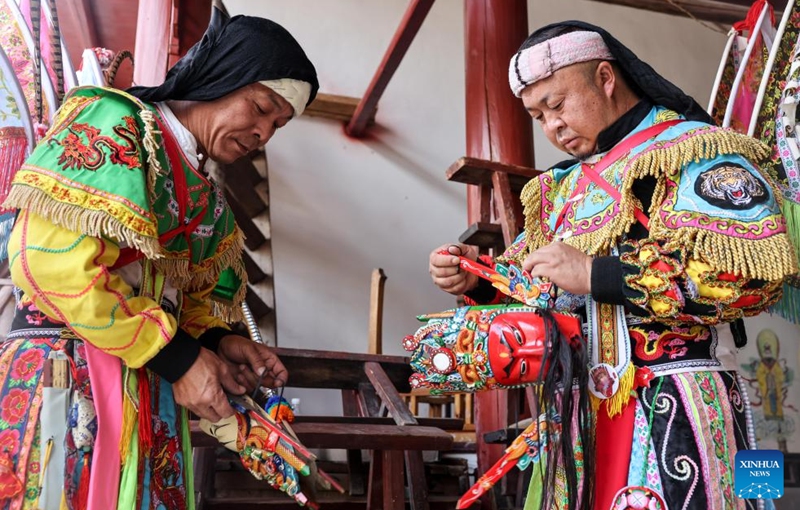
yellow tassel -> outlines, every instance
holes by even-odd
[[[124,392],[123,399],[123,417],[121,434],[119,447],[120,457],[123,463],[126,462],[133,434],[134,428],[138,420],[137,412],[131,399],[127,392]]]
[[[111,216],[106,210],[92,210],[56,200],[44,190],[15,182],[2,207],[9,209],[22,209],[30,211],[58,225],[74,232],[79,232],[94,237],[109,237],[123,241],[141,251],[149,258],[157,258],[161,256],[161,249],[157,236],[157,230],[155,225],[148,225],[147,229],[152,232],[152,236],[134,230],[125,223],[129,219],[133,222],[132,214],[130,218]],[[17,175],[26,171],[24,166]]]
[[[632,363],[629,363],[625,371],[620,378],[618,390],[611,398],[606,401],[606,407],[609,417],[612,418],[622,413],[626,405],[631,401],[634,383],[635,383],[635,368]]]
[[[590,401],[593,413],[594,414],[596,415],[601,405],[604,401],[604,400],[597,397],[593,394],[590,393]]]
[[[45,449],[44,460],[42,461],[42,465],[39,477],[39,482],[37,494],[33,507],[38,510],[40,508],[39,503],[41,496],[44,482],[51,455],[54,442],[52,437],[48,439]]]

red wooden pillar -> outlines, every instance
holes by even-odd
[[[520,165],[532,168],[534,163],[532,121],[519,100],[513,96],[508,83],[508,67],[510,59],[528,35],[527,0],[465,0],[466,98],[466,156],[510,164]],[[501,445],[486,445],[482,439],[484,433],[506,428],[508,424],[508,391],[492,391],[477,394],[475,414],[479,469],[482,473],[501,457],[505,448]],[[488,186],[467,186],[468,224],[480,221],[489,221],[492,215],[490,200],[491,192]],[[492,508],[491,498],[483,498],[482,509]]]

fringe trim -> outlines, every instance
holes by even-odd
[[[595,414],[600,408],[605,401],[605,410],[610,418],[620,415],[631,400],[635,383],[635,369],[633,363],[629,363],[624,372],[620,376],[619,386],[617,392],[609,399],[605,400],[601,399],[590,393],[590,401]]]
[[[782,209],[786,222],[786,228],[791,242],[794,249],[795,256],[800,260],[800,204],[794,202],[785,198],[782,205]]]
[[[127,461],[131,441],[133,440],[134,427],[138,422],[138,414],[133,402],[127,392],[123,392],[123,417],[119,448],[120,456],[123,463]]]
[[[768,309],[769,312],[777,315],[795,324],[800,325],[800,288],[792,286],[787,281],[783,286],[783,293],[782,298]]]
[[[788,234],[782,233],[764,239],[736,242],[726,235],[688,227],[675,230],[651,224],[651,231],[654,237],[663,237],[670,240],[664,246],[669,250],[675,250],[690,245],[693,258],[714,260],[722,271],[740,275],[747,279],[760,279],[770,281],[778,281],[798,272],[797,260],[791,250],[786,248],[790,245]]]
[[[124,242],[143,252],[147,258],[157,259],[163,256],[158,239],[144,236],[124,226],[116,219],[104,211],[92,211],[70,204],[55,201],[45,192],[36,188],[25,186],[13,186],[2,207],[12,209],[24,209],[32,212],[59,226],[94,237],[108,236]]]
[[[167,279],[176,287],[182,289],[196,288],[217,282],[220,274],[227,268],[231,267],[242,283],[235,296],[232,303],[224,303],[216,300],[212,300],[212,313],[226,322],[237,322],[244,319],[241,309],[241,304],[245,298],[247,287],[247,275],[242,258],[242,254],[244,246],[244,236],[241,230],[237,226],[233,234],[233,239],[229,247],[220,253],[216,254],[209,269],[205,271],[196,271],[196,266],[187,259],[175,259],[164,257],[154,261],[155,268],[164,274]]]
[[[143,146],[147,154],[148,167],[147,176],[147,183],[149,195],[151,198],[155,196],[157,179],[159,175],[166,175],[158,158],[158,143],[156,136],[162,137],[163,135],[157,128],[157,124],[154,113],[142,104],[142,108],[138,113],[144,124]]]
[[[542,198],[542,177],[535,177],[526,184],[520,194],[520,200],[524,207],[525,224],[524,229],[526,234],[525,247],[513,256],[507,257],[505,255],[498,258],[498,261],[505,264],[512,263],[521,268],[525,259],[534,249],[549,244],[549,240],[544,233],[544,229],[540,228],[540,222]]]
[[[769,155],[769,148],[757,140],[738,133],[711,126],[690,131],[680,136],[683,140],[669,140],[656,142],[627,162],[621,187],[622,195],[617,216],[596,232],[567,238],[566,243],[590,255],[605,253],[622,235],[627,233],[635,222],[634,208],[642,206],[631,191],[634,182],[648,176],[656,177],[657,182],[650,211],[650,229],[653,236],[668,239],[671,248],[691,246],[693,255],[703,254],[722,263],[721,270],[738,274],[746,278],[778,280],[797,272],[797,261],[785,248],[789,238],[783,233],[762,240],[734,239],[727,235],[689,227],[667,228],[656,213],[666,194],[665,178],[673,175],[687,164],[728,154],[738,154],[752,161],[761,161]],[[520,197],[525,207],[525,228],[528,247],[512,258],[519,264],[531,250],[550,243],[540,227],[539,217],[541,213],[541,185],[538,179],[527,184]],[[771,186],[773,181],[762,174]]]

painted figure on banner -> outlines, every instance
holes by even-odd
[[[756,338],[756,347],[758,358],[751,357],[748,362],[742,364],[742,369],[747,375],[748,382],[754,390],[755,395],[752,401],[756,435],[759,440],[774,440],[782,452],[789,452],[787,442],[791,440],[796,430],[796,425],[792,415],[796,415],[798,410],[788,402],[789,392],[795,377],[795,370],[789,367],[786,359],[780,357],[780,341],[776,333],[771,329],[761,329]],[[746,352],[753,352],[750,347]]]

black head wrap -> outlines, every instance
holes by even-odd
[[[655,104],[668,108],[681,114],[688,119],[713,124],[713,120],[699,104],[675,85],[661,76],[649,65],[638,58],[632,51],[602,28],[578,20],[571,20],[551,24],[536,30],[521,46],[520,51],[557,36],[577,30],[596,32],[600,35],[622,71],[627,82],[634,92],[641,97],[647,97]]]
[[[168,72],[163,84],[156,87],[131,87],[128,92],[144,101],[153,102],[169,100],[191,100],[208,101],[222,97],[240,88],[257,82],[289,78],[306,82],[311,85],[311,92],[307,104],[312,103],[319,87],[315,69],[299,44],[289,32],[275,22],[262,18],[246,16],[235,16],[231,18],[214,7],[210,25],[202,39],[189,50]]]

